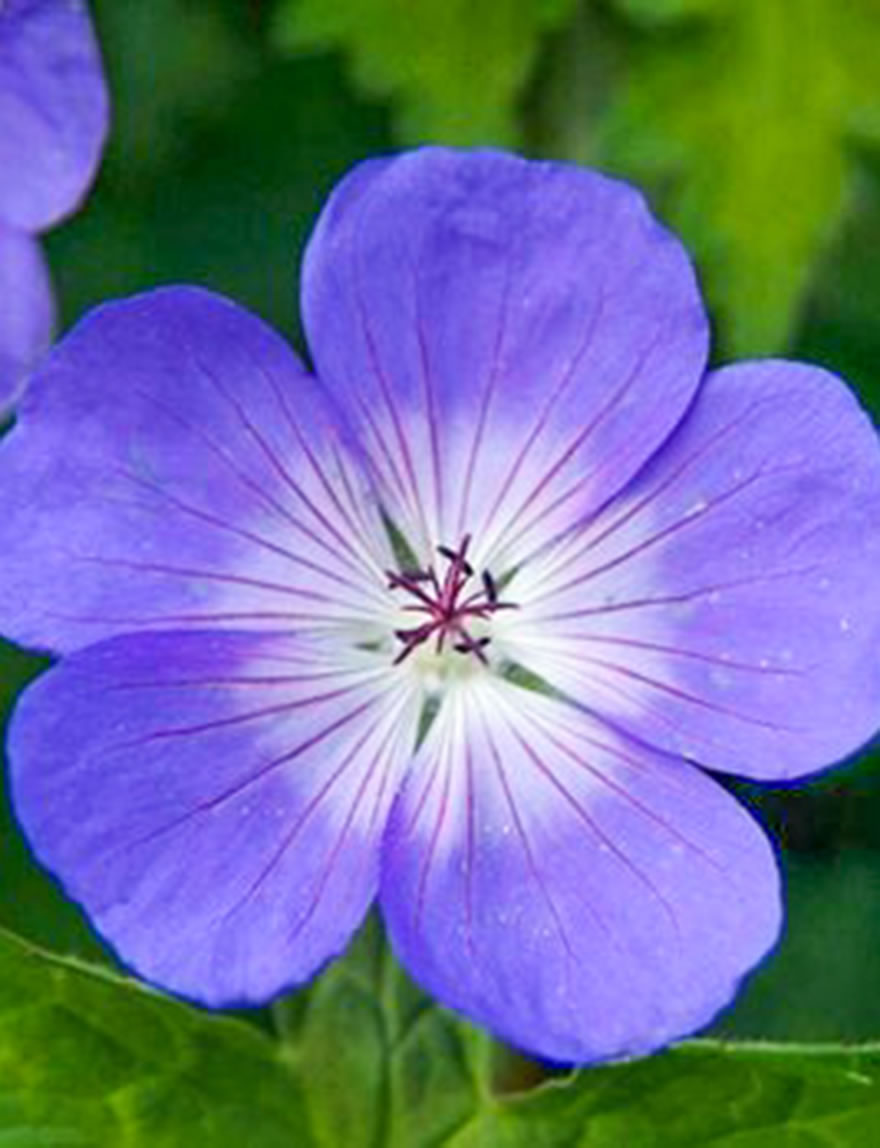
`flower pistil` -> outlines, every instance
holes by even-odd
[[[395,637],[403,644],[394,660],[395,665],[400,664],[417,648],[432,638],[436,638],[435,653],[442,654],[448,638],[454,651],[463,654],[473,654],[484,664],[489,664],[485,651],[490,642],[490,635],[471,633],[474,622],[488,620],[496,611],[517,608],[515,603],[500,601],[496,581],[487,569],[480,573],[480,588],[464,593],[476,573],[466,556],[472,537],[466,533],[456,549],[441,545],[436,548],[448,564],[442,582],[433,565],[400,571],[386,571],[389,589],[405,591],[417,600],[403,607],[404,611],[423,614],[426,619],[416,626],[394,630]]]

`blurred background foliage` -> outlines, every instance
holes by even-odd
[[[114,130],[101,177],[86,209],[48,240],[65,328],[99,301],[169,282],[196,282],[226,293],[259,313],[301,345],[296,298],[298,256],[324,196],[347,167],[369,155],[425,141],[513,146],[533,155],[591,163],[641,183],[658,214],[683,234],[696,259],[716,326],[716,360],[763,353],[801,356],[845,373],[877,417],[880,406],[880,0],[426,0],[96,0],[93,6],[114,96]],[[787,1040],[878,1038],[880,1027],[880,757],[870,754],[796,791],[735,785],[779,841],[789,888],[789,927],[783,944],[717,1029],[726,1034]],[[0,814],[0,923],[56,951],[98,956],[100,947],[78,914],[33,865],[5,804]],[[0,710],[7,715],[18,691],[45,663],[0,645]]]

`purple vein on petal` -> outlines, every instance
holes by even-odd
[[[762,676],[797,677],[803,676],[815,668],[814,666],[798,667],[777,667],[741,661],[729,657],[717,656],[701,651],[685,649],[678,646],[615,635],[576,632],[566,634],[566,641],[615,646],[648,651],[695,661],[727,670],[758,674]]]
[[[592,688],[603,691],[615,700],[622,700],[636,712],[641,713],[671,732],[678,746],[685,745],[689,748],[676,750],[683,757],[701,764],[696,756],[694,748],[698,743],[712,750],[717,744],[717,739],[689,723],[683,725],[677,721],[665,710],[657,708],[652,699],[646,697],[643,690],[628,690],[616,682],[610,681],[607,674],[594,674],[590,680]]]
[[[302,931],[311,919],[319,904],[328,880],[341,854],[352,825],[363,802],[380,762],[386,760],[386,769],[382,772],[387,775],[387,749],[394,741],[397,732],[393,723],[388,731],[372,759],[350,807],[341,831],[327,860],[317,888],[307,909],[291,934],[291,939],[295,939]],[[374,803],[372,821],[377,815],[377,807]]]
[[[366,426],[376,443],[385,461],[391,478],[401,500],[401,506],[406,513],[410,495],[387,440],[377,423],[370,406],[359,392],[358,388],[349,384],[346,392],[357,405]],[[364,464],[371,475],[378,490],[383,491],[389,484],[384,480],[381,470],[377,465],[370,452],[365,453]]]
[[[457,525],[455,533],[460,537],[466,533],[470,503],[477,459],[486,429],[490,407],[495,395],[500,372],[502,350],[507,333],[508,325],[511,282],[510,264],[508,260],[505,264],[505,277],[500,316],[497,326],[490,368],[483,384],[483,390],[476,424],[467,463]]]
[[[104,692],[108,693],[147,689],[206,689],[246,686],[275,686],[299,684],[338,678],[347,674],[359,673],[359,670],[341,670],[335,669],[315,673],[295,675],[265,675],[257,676],[235,675],[224,676],[220,675],[208,678],[155,679],[116,683],[103,687]]]
[[[435,775],[443,765],[443,785],[436,817],[420,867],[414,911],[414,931],[421,932],[429,876],[434,860],[437,848],[449,810],[449,802],[454,764],[452,760],[452,738],[448,730],[444,728],[444,737],[437,751],[437,764],[434,771]],[[413,825],[417,822],[414,818]]]
[[[421,296],[418,286],[418,272],[410,256],[409,265],[413,283],[413,294],[416,309],[415,330],[419,353],[420,372],[425,413],[428,425],[435,501],[435,518],[439,530],[444,522],[444,495],[439,429],[439,423],[433,379],[424,325],[421,302]]]
[[[290,701],[276,703],[272,705],[193,725],[175,727],[157,730],[132,740],[115,744],[107,747],[109,752],[141,746],[155,741],[196,736],[270,717],[276,717],[346,696],[358,690],[362,683],[354,683],[328,692]]]
[[[412,457],[404,430],[400,413],[394,400],[393,393],[380,358],[364,302],[360,268],[356,261],[354,298],[357,306],[361,329],[367,347],[369,359],[380,387],[385,405],[391,419],[413,500],[410,507],[422,531],[423,541],[426,551],[431,535],[427,523]]]
[[[332,439],[329,445],[340,481],[348,501],[351,512],[359,524],[359,528],[363,535],[372,539],[376,521],[369,521],[369,511],[370,503],[364,493],[357,494],[351,483],[347,467],[335,439]]]
[[[553,410],[571,383],[581,361],[588,351],[591,345],[605,306],[605,296],[604,291],[598,299],[583,339],[559,381],[557,382],[531,430],[520,449],[499,488],[495,498],[480,528],[480,535],[488,533],[498,511],[505,500],[526,459],[548,423]]]
[[[502,528],[498,530],[499,537],[505,538],[519,519],[536,501],[551,482],[626,398],[635,383],[640,379],[646,363],[658,345],[666,329],[661,325],[652,339],[640,353],[636,362],[623,384],[610,397],[591,420],[573,438],[535,484]],[[544,507],[519,534],[526,533],[548,516],[549,510]],[[586,483],[593,475],[594,470],[580,481]]]
[[[404,829],[404,836],[412,836],[432,793],[436,781],[441,771],[442,759],[440,753],[436,754],[420,796],[414,804],[413,811]]]
[[[578,725],[569,721],[559,720],[558,714],[551,726],[544,718],[536,717],[535,721],[549,741],[581,768],[602,784],[642,808],[641,804],[625,788],[617,787],[600,767],[593,764],[586,758],[582,758],[560,740],[559,731],[563,732],[576,741],[587,747],[588,751],[606,755],[614,759],[619,764],[623,764],[629,772],[647,779],[657,780],[657,772],[648,762],[622,750],[611,741],[600,740],[597,736],[588,734]],[[667,773],[663,779],[664,785],[675,792],[676,800],[686,797],[689,791],[680,781]],[[657,821],[672,833],[679,832],[661,818]],[[656,817],[648,807],[644,807],[645,812]]]
[[[70,613],[45,609],[40,612],[42,617],[88,625],[100,625],[107,624],[151,628],[155,626],[182,625],[197,625],[208,626],[247,622],[268,622],[322,624],[337,626],[347,623],[353,625],[363,620],[363,615],[354,614],[347,617],[335,614],[323,615],[312,612],[272,611],[236,611],[168,614],[164,612],[153,616]]]
[[[485,714],[481,711],[485,736],[491,758],[526,859],[528,870],[553,919],[559,937],[569,961],[575,960],[575,953],[563,924],[560,914],[537,864],[504,768],[499,751],[494,739],[490,722]]]
[[[240,468],[234,458],[208,434],[152,395],[139,391],[138,395],[155,406],[189,433],[193,434],[223,465],[244,488],[278,516],[287,525],[307,537],[334,559],[339,561],[358,577],[359,581],[355,582],[322,566],[283,550],[289,558],[320,573],[327,578],[356,589],[362,592],[364,587],[363,571],[345,556],[340,554],[313,530],[296,517],[263,486]],[[154,489],[170,498],[171,494],[158,485]],[[122,474],[132,474],[123,468],[117,468]],[[249,532],[238,530],[240,534],[248,535]],[[232,529],[232,524],[223,524]],[[272,545],[265,540],[263,545]],[[183,508],[182,500],[178,500]],[[284,548],[275,548],[280,551]]]
[[[518,730],[513,729],[514,736],[529,759],[544,779],[563,799],[573,810],[594,836],[649,892],[658,902],[670,922],[677,937],[681,938],[680,924],[674,910],[667,899],[654,883],[600,827],[582,804],[559,778],[541,757],[530,743],[524,739]]]
[[[635,519],[661,496],[674,487],[680,478],[684,477],[693,466],[698,463],[729,435],[754,416],[757,410],[768,404],[766,400],[758,400],[735,419],[716,431],[662,480],[607,526],[594,535],[587,535],[583,545],[574,551],[566,550],[556,565],[550,568],[544,576],[544,581],[550,581],[558,571],[580,561],[583,556],[606,541],[626,525]]]
[[[727,503],[762,479],[775,476],[787,468],[779,467],[771,469],[758,471],[739,482],[734,486],[716,495],[690,513],[665,526],[654,534],[642,539],[620,554],[564,583],[553,591],[554,594],[563,593],[617,568],[635,558],[684,529],[688,528],[704,519],[710,512]]]
[[[381,559],[372,552],[370,546],[375,540],[373,531],[369,529],[362,515],[362,501],[354,497],[349,486],[343,465],[336,448],[336,435],[329,425],[325,427],[329,447],[332,449],[338,472],[349,500],[350,507],[357,515],[359,522],[355,521],[340,499],[337,491],[290,409],[286,398],[274,377],[267,373],[260,367],[259,372],[267,381],[283,414],[286,423],[297,442],[326,495],[359,545],[356,549],[348,545],[351,552],[358,557],[369,573],[381,575],[383,570]]]
[[[228,522],[204,510],[183,501],[161,486],[127,470],[117,469],[119,476],[146,489],[164,499],[182,513],[214,527],[221,532],[230,533],[262,549],[298,566],[309,569],[362,594],[365,588],[364,582],[359,584],[314,563],[261,535]]]
[[[371,840],[375,832],[379,832],[378,819],[385,805],[385,799],[389,786],[392,770],[386,769],[382,773],[367,831],[367,837]],[[401,706],[400,712],[398,716],[402,716],[405,710],[405,706]]]
[[[536,615],[534,619],[543,622],[555,622],[622,612],[637,609],[685,604],[707,597],[767,582],[786,581],[794,577],[808,576],[822,570],[822,565],[817,563],[800,569],[777,571],[735,579],[675,594],[619,601],[572,610]]]
[[[189,567],[179,567],[167,564],[152,562],[142,562],[128,559],[69,553],[71,561],[110,567],[117,567],[143,573],[154,573],[160,576],[201,579],[262,590],[269,592],[325,603],[336,603],[338,600],[320,592],[285,583],[274,582],[243,575],[238,575]]]
[[[602,671],[609,671],[682,701],[734,719],[746,724],[775,731],[802,732],[802,727],[764,720],[717,703],[632,668],[597,658],[581,655],[563,653],[558,656],[566,661],[589,669],[595,667]]]
[[[237,797],[278,769],[288,765],[367,712],[379,700],[377,696],[373,696],[338,718],[293,748],[265,763],[257,770],[211,797],[204,799],[163,825],[154,828],[148,833],[121,846],[121,851],[126,851],[143,846],[176,829],[202,814],[215,811],[229,801]],[[110,751],[123,747],[109,747]]]
[[[533,719],[549,742],[591,778],[623,800],[660,827],[677,842],[695,853],[723,875],[727,876],[726,870],[713,858],[655,811],[632,794],[625,786],[619,785],[608,776],[607,772],[576,753],[558,737],[542,717],[533,714]],[[594,749],[608,754],[637,773],[655,779],[657,774],[643,763],[608,744],[596,740],[567,724],[564,732]]]
[[[306,507],[317,521],[351,559],[370,576],[376,573],[375,567],[364,563],[363,555],[353,548],[349,540],[336,528],[295,479],[262,433],[253,422],[239,400],[234,396],[229,394],[210,369],[197,360],[196,364],[201,373],[208,378],[222,398],[230,405],[247,434],[255,441],[262,454],[281,481]],[[315,535],[313,539],[336,557],[340,555],[324,540],[319,541],[319,536]]]
[[[342,778],[358,760],[360,753],[384,722],[388,727],[366,770],[324,871],[308,907],[291,935],[296,937],[314,913],[330,873],[379,762],[385,758],[387,749],[398,732],[395,723],[405,707],[399,704],[391,713],[391,722],[386,714],[381,714],[354,743],[340,763],[301,812],[295,822],[244,894],[233,906],[221,915],[225,922],[244,906],[256,894],[287,854],[307,822],[317,811]]]
[[[476,843],[476,806],[474,776],[473,751],[470,740],[466,738],[465,751],[465,802],[466,826],[464,868],[466,941],[470,956],[475,959],[475,947],[473,935],[473,878]]]

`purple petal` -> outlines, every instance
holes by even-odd
[[[47,267],[39,244],[28,234],[6,227],[0,222],[0,371],[0,417],[16,396],[32,367],[49,346],[54,322],[54,300]]]
[[[455,545],[466,531],[474,535],[473,555],[501,570],[595,509],[623,485],[672,430],[694,393],[706,359],[707,326],[690,263],[678,242],[652,219],[637,191],[595,173],[556,164],[532,163],[501,153],[425,149],[355,170],[332,195],[308,247],[303,272],[303,314],[317,370],[342,400],[358,428],[384,503],[414,545],[425,553],[439,542]]]
[[[880,451],[872,424],[839,379],[814,367],[767,361],[727,369],[711,375],[684,424],[632,485],[579,537],[516,578],[506,595],[522,605],[515,618],[502,619],[511,632],[507,652],[593,710],[611,718],[641,738],[713,768],[760,778],[790,778],[821,768],[858,749],[880,726]]]
[[[82,198],[95,175],[108,127],[108,99],[98,49],[85,3],[80,0],[6,0],[0,7],[0,173],[0,220],[28,231],[42,230],[73,210]]]
[[[255,318],[228,302],[201,290],[178,288],[153,293],[95,311],[56,347],[25,393],[17,425],[0,447],[0,629],[22,643],[67,651],[112,634],[144,628],[361,626],[389,607],[382,570],[390,562],[381,525],[343,459],[316,388],[283,341]]]
[[[733,997],[741,977],[773,946],[780,924],[779,881],[771,846],[751,817],[714,782],[689,765],[636,744],[574,708],[488,677],[451,696],[431,729],[391,815],[382,858],[381,901],[393,946],[413,975],[438,999],[528,1051],[559,1061],[585,1062],[646,1053],[703,1026]]]
[[[137,635],[110,640],[67,657],[26,692],[13,718],[9,744],[15,809],[39,858],[54,872],[125,961],[150,981],[213,1006],[259,1002],[308,977],[343,948],[375,895],[380,836],[402,767],[411,753],[418,711],[416,690],[399,675],[350,658],[346,664],[292,636],[191,632]]]

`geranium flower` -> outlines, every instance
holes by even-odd
[[[688,257],[630,187],[592,172],[493,153],[427,149],[358,166],[338,187],[321,216],[304,260],[301,306],[317,377],[259,320],[201,289],[165,289],[96,310],[57,347],[26,393],[18,424],[0,450],[0,609],[7,634],[63,658],[25,693],[11,725],[10,752],[15,806],[35,850],[128,964],[157,985],[212,1006],[262,1002],[307,978],[343,949],[377,895],[394,951],[416,979],[440,1000],[517,1045],[557,1060],[586,1061],[645,1052],[707,1024],[774,943],[781,923],[779,880],[771,846],[751,816],[701,767],[770,781],[806,775],[854,751],[879,725],[880,455],[874,429],[842,382],[818,367],[759,361],[707,374],[707,322]]]
[[[108,102],[100,58],[85,3],[80,0],[0,0],[0,415],[14,396],[33,364],[49,345],[54,321],[54,304],[48,272],[36,235],[58,222],[76,208],[94,178],[107,130]]]

